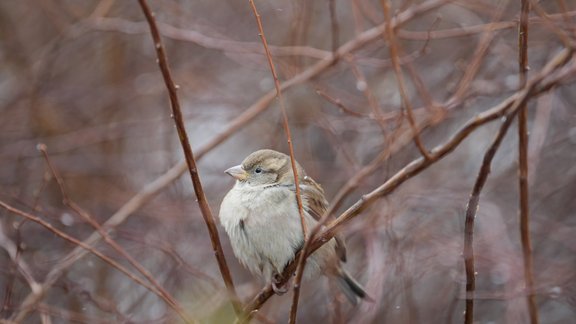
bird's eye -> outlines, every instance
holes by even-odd
[[[260,174],[258,173],[262,173],[262,169],[259,167],[257,167],[254,171],[254,172]]]

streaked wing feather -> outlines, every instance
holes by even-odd
[[[324,196],[324,191],[318,183],[308,176],[305,176],[300,183],[301,196],[306,200],[305,205],[306,212],[312,216],[318,222],[327,210],[328,203]],[[343,238],[337,234],[335,237],[336,245],[335,249],[338,256],[342,262],[346,262],[346,249]]]

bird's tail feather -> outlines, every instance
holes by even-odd
[[[365,299],[369,301],[373,301],[373,299],[366,293],[365,289],[348,274],[344,269],[340,269],[337,278],[337,282],[339,287],[349,301],[355,306],[358,302],[358,298]]]

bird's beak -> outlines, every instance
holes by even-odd
[[[248,173],[243,169],[241,165],[237,165],[226,170],[225,173],[226,173],[231,176],[238,180],[240,180],[242,181],[247,179],[248,175]]]

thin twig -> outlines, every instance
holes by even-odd
[[[13,244],[4,233],[2,224],[0,222],[0,244],[6,251],[13,261],[9,269],[9,276],[14,276],[17,270],[19,271],[27,282],[31,289],[31,293],[34,294],[38,288],[39,283],[35,280],[26,261],[22,259],[23,246],[22,237],[22,226],[26,224],[29,221],[26,219],[22,219],[14,223],[13,227],[15,236]],[[8,277],[7,281],[8,283],[5,289],[4,298],[0,311],[0,316],[7,312],[6,318],[9,314],[9,310],[14,294],[14,290],[17,280],[12,280]],[[32,210],[37,211],[39,210],[40,197],[50,180],[50,174],[46,169],[43,173],[42,180],[37,190],[35,190],[33,199]]]
[[[475,280],[476,273],[473,246],[474,222],[478,209],[481,192],[488,178],[491,168],[492,161],[515,116],[516,112],[512,112],[506,117],[492,143],[485,153],[483,159],[482,163],[466,208],[465,217],[464,240],[463,253],[465,265],[466,281],[466,297],[464,319],[464,324],[472,324],[474,315],[474,302]]]
[[[291,165],[295,181],[296,196],[304,238],[306,238],[307,233],[306,224],[304,218],[302,201],[300,194],[298,171],[296,167],[296,162],[293,147],[291,134],[284,100],[282,94],[281,85],[274,65],[272,59],[263,28],[259,13],[258,12],[253,0],[249,0],[251,6],[255,16],[257,23],[260,37],[262,41],[271,72],[273,76],[277,99],[278,97],[283,118],[283,124],[291,158]]]
[[[165,23],[157,22],[161,35],[174,40],[193,43],[206,48],[228,52],[243,53],[255,53],[264,54],[260,44],[255,42],[247,42],[209,36],[195,30],[180,28]],[[511,29],[517,26],[517,21],[501,21],[475,25],[429,31],[422,31],[398,30],[396,37],[409,40],[434,40],[451,38],[464,37],[484,32],[488,30],[496,31],[500,30]],[[125,19],[99,16],[90,18],[81,22],[87,30],[114,31],[129,34],[148,33],[146,23],[130,21]],[[268,45],[274,56],[302,56],[317,59],[323,59],[331,52],[308,46],[280,46]],[[529,19],[530,24],[545,24],[547,19],[552,22],[562,19],[567,20],[576,16],[576,11],[565,11],[558,14],[548,14],[545,18],[533,17]],[[357,61],[363,62],[372,60],[368,57],[360,56]],[[352,9],[356,8],[356,4],[352,4]]]
[[[110,246],[121,255],[156,288],[165,302],[176,310],[178,313],[185,321],[192,322],[192,321],[186,314],[184,309],[171,294],[160,285],[155,279],[152,274],[124,249],[117,243],[110,236],[94,219],[90,214],[74,202],[69,196],[65,188],[64,182],[58,171],[54,166],[51,161],[48,154],[46,145],[40,143],[37,147],[42,154],[49,169],[59,188],[62,198],[63,204],[73,210],[73,211],[97,230],[104,240]]]
[[[331,39],[332,47],[332,51],[334,54],[337,50],[339,46],[339,28],[336,10],[336,1],[334,0],[328,0],[330,16],[331,26],[331,31],[332,41]]]
[[[468,26],[462,26],[455,28],[444,29],[426,32],[420,31],[399,30],[397,35],[400,38],[411,40],[421,40],[434,39],[434,40],[451,38],[462,37],[482,33],[489,30],[494,31],[516,28],[519,23],[516,21],[502,21],[500,22],[493,22],[485,24],[481,24]],[[529,17],[529,25],[540,24],[547,24],[547,20],[552,21],[563,19],[566,20],[575,16],[576,16],[576,11],[565,11],[561,13],[546,15],[541,18],[539,17]]]
[[[188,167],[189,172],[200,209],[208,230],[215,255],[221,274],[235,310],[239,317],[241,314],[241,309],[229,269],[227,265],[220,241],[219,236],[211,210],[204,193],[194,157],[185,128],[177,92],[177,87],[173,81],[165,52],[155,20],[154,15],[149,8],[145,0],[139,0],[139,3],[148,22],[156,51],[159,66],[167,89],[169,94],[171,110]]]
[[[549,15],[542,7],[538,1],[530,0],[525,0],[528,2],[524,5],[524,0],[522,0],[521,13],[521,19],[520,23],[522,24],[522,15],[524,14],[524,10],[528,10],[532,9],[538,15],[539,15],[545,27],[552,31],[560,40],[564,46],[574,48],[576,47],[576,40],[573,33],[570,32],[570,29],[560,27],[552,21],[551,17],[560,15],[565,22],[568,17],[566,11],[560,14],[554,15]],[[524,19],[528,20],[529,16]]]
[[[368,81],[365,76],[361,69],[359,69],[356,63],[354,55],[346,55],[345,58],[350,65],[350,69],[357,81],[357,88],[363,93],[366,98],[368,105],[372,112],[373,118],[377,123],[385,140],[386,134],[386,127],[384,122],[383,113],[381,109],[378,104],[376,97],[373,92],[369,86]]]
[[[432,113],[437,113],[440,117],[442,116],[441,111],[438,106],[435,102],[429,90],[425,85],[424,82],[418,73],[411,60],[405,60],[405,65],[415,87],[423,101],[427,110]],[[440,18],[436,18],[429,28],[427,33],[428,37],[425,41],[420,52],[424,54],[429,51],[430,35],[432,29],[440,22]],[[394,34],[397,38],[398,34],[398,31],[394,30]]]
[[[338,107],[341,112],[356,118],[360,118],[377,121],[383,123],[399,118],[402,112],[394,111],[383,113],[378,117],[373,114],[367,114],[353,110],[345,105],[340,98],[333,97],[324,90],[317,88],[315,92],[330,103]],[[417,114],[423,114],[428,107],[429,106],[421,107],[413,110]]]
[[[354,110],[349,108],[344,104],[342,102],[339,98],[334,98],[329,95],[324,91],[316,88],[315,92],[326,100],[339,108],[340,108],[341,112],[343,112],[351,116],[356,117],[370,119],[374,119],[372,116],[355,111]]]
[[[154,287],[150,285],[137,276],[132,273],[118,262],[102,253],[91,246],[75,238],[56,228],[51,224],[38,217],[20,210],[7,204],[0,200],[0,206],[12,213],[18,215],[38,224],[44,227],[51,232],[65,240],[93,254],[102,260],[126,275],[129,278],[155,294],[159,297],[165,300],[161,293]],[[11,318],[14,322],[19,323],[23,321],[30,310],[27,312],[18,312],[14,318]],[[44,295],[46,292],[42,285],[32,292],[36,295]],[[29,308],[34,305],[22,303],[21,308]],[[176,310],[175,306],[169,302],[166,302],[169,306]]]
[[[253,0],[249,0],[253,12],[256,19],[260,37],[262,41],[271,72],[273,77],[276,90],[276,95],[279,101],[283,119],[283,125],[288,144],[292,170],[293,172],[296,198],[303,235],[304,245],[307,240],[308,232],[304,216],[303,206],[299,184],[299,177],[294,152],[289,124],[284,100],[282,94],[280,82],[273,62],[264,32],[260,16]],[[293,302],[290,314],[290,323],[294,323],[297,310],[300,284],[297,281],[294,286]]]
[[[532,251],[530,238],[529,223],[528,170],[528,140],[527,117],[527,105],[523,104],[519,109],[518,122],[519,154],[518,158],[519,166],[519,199],[520,221],[520,231],[524,265],[524,276],[526,292],[526,300],[528,307],[530,320],[532,324],[538,324],[538,312],[535,300],[534,288],[533,267]],[[528,17],[530,9],[530,4],[529,0],[521,0],[521,7],[520,20],[518,32],[518,42],[519,54],[518,58],[519,70],[519,83],[520,87],[524,87],[527,83],[528,63]]]
[[[399,61],[399,55],[400,51],[399,46],[397,43],[394,29],[391,23],[391,6],[389,0],[381,0],[381,4],[384,12],[384,17],[386,26],[385,35],[388,40],[390,52],[390,55],[402,101],[402,106],[406,112],[409,124],[413,132],[413,136],[415,144],[421,153],[426,159],[431,158],[421,139],[415,123],[412,106],[406,92],[406,88],[402,70]]]
[[[480,67],[483,58],[487,52],[491,43],[495,36],[495,23],[489,25],[488,29],[485,30],[478,44],[470,62],[467,65],[467,67],[461,79],[458,83],[458,87],[453,96],[456,100],[462,100],[465,96],[473,79],[476,75]],[[496,22],[501,18],[508,3],[508,1],[503,1],[498,3],[498,7],[492,16],[491,21]]]
[[[0,223],[0,248],[4,249],[12,261],[13,265],[10,270],[12,272],[18,271],[24,279],[32,292],[38,292],[40,289],[40,284],[35,280],[34,275],[25,259],[20,257],[20,251],[16,241],[15,242],[9,238],[5,231],[3,223]],[[13,292],[11,286],[8,286],[5,292],[6,296],[1,311],[7,310],[10,304],[11,297]],[[16,279],[11,281],[17,281]]]

